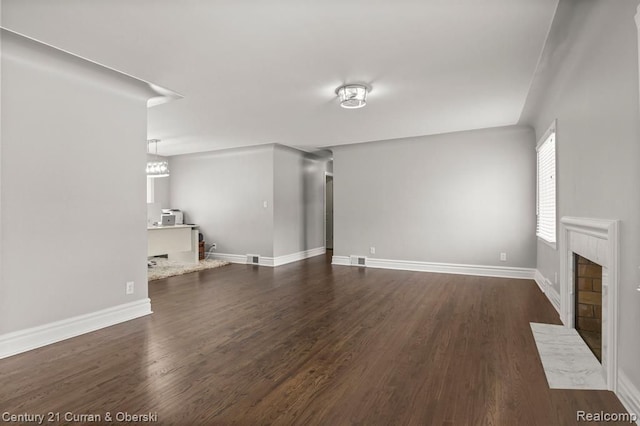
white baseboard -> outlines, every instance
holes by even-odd
[[[325,254],[326,252],[326,247],[319,247],[313,249],[276,257],[259,256],[259,266],[275,267],[312,257]],[[247,263],[247,255],[243,255],[219,253],[215,253],[212,258],[227,261],[232,263],[245,264]]]
[[[559,316],[560,314],[560,296],[557,290],[552,286],[550,282],[548,282],[546,295],[557,312]]]
[[[560,296],[557,290],[553,286],[550,280],[546,278],[537,270],[535,270],[535,275],[534,279],[540,289],[546,296],[556,311],[560,316]]]
[[[543,294],[547,294],[547,289],[546,280],[542,274],[536,268],[534,275],[534,280],[540,289]]]
[[[213,256],[214,259],[219,260],[226,261],[231,263],[246,264],[247,262],[247,256],[245,255],[230,254],[222,253],[214,253]]]
[[[366,262],[366,267],[410,271],[430,272],[454,274],[480,276],[497,277],[523,279],[533,279],[535,274],[535,270],[531,268],[503,267],[497,266],[454,264],[415,261],[397,260],[379,259],[367,257]],[[337,265],[350,265],[350,256],[333,256],[332,260],[332,264]]]
[[[265,258],[268,259],[272,259],[272,265],[266,265],[275,267],[294,262],[308,258],[325,254],[326,252],[326,247],[319,247],[313,249],[272,258]]]
[[[630,414],[636,414],[636,424],[640,424],[640,392],[636,386],[632,383],[623,371],[619,369],[618,372],[618,382],[617,380],[618,388],[616,394],[624,406]]]
[[[259,266],[275,267],[275,258],[273,257],[266,257],[260,256],[259,261]]]
[[[332,256],[332,265],[349,266],[351,265],[349,256]]]
[[[27,329],[0,335],[0,359],[4,358],[54,343],[140,317],[152,313],[150,299],[147,298],[98,311]]]

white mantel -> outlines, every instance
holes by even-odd
[[[574,253],[602,266],[602,360],[603,374],[609,390],[616,391],[617,385],[617,335],[618,313],[619,239],[619,221],[586,218],[564,217],[560,221],[560,266],[561,270],[560,297],[561,301],[560,312],[561,318],[565,326],[569,328],[575,328],[575,308]]]

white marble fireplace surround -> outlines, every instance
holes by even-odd
[[[617,388],[617,335],[618,309],[619,243],[619,221],[587,218],[563,217],[560,221],[560,301],[560,317],[565,326],[569,328],[575,328],[575,310],[574,253],[602,266],[602,373],[608,389],[615,392]]]

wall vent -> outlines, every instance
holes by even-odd
[[[247,254],[247,264],[258,265],[259,265],[260,256],[259,255]]]
[[[360,256],[352,255],[350,257],[350,263],[353,267],[354,266],[366,267],[366,259],[368,259],[364,256]]]

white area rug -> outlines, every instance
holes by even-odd
[[[160,279],[208,269],[224,266],[229,264],[229,262],[218,260],[209,259],[200,261],[196,264],[191,264],[173,261],[163,258],[152,258],[156,265],[148,269],[148,281],[156,280]]]
[[[575,329],[570,329],[561,325],[530,323],[533,334],[550,389],[559,389],[607,390],[601,365]]]

